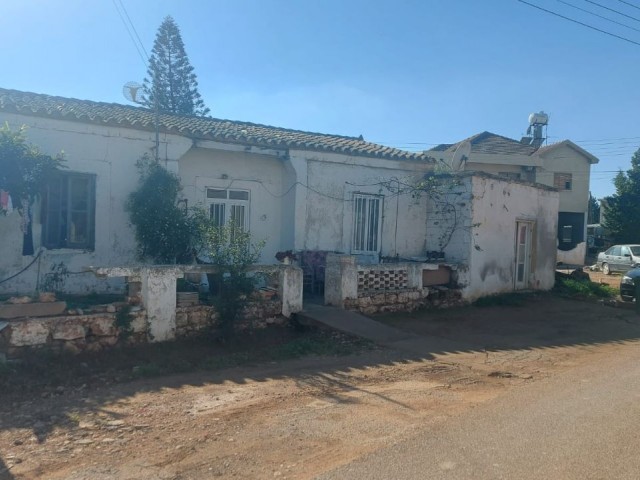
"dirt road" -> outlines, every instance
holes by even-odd
[[[381,318],[397,327],[421,334],[457,341],[461,347],[456,352],[426,351],[421,356],[381,349],[350,357],[320,357],[256,366],[91,387],[62,388],[53,395],[3,398],[0,393],[0,448],[0,478],[97,479],[311,478],[456,417],[479,403],[490,401],[506,392],[607,357],[640,339],[638,317],[631,311],[537,295],[518,307],[470,308]]]

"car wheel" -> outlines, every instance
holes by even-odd
[[[611,273],[609,265],[607,263],[603,263],[602,266],[602,271],[604,275],[610,275]]]

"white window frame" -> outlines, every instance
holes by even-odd
[[[352,198],[353,202],[352,219],[352,237],[351,242],[353,254],[366,254],[379,253],[381,249],[381,243],[383,203],[384,197],[380,195],[361,193],[354,193]],[[377,214],[370,209],[377,204]],[[363,220],[362,225],[358,225],[359,217]]]
[[[243,223],[241,227],[243,231],[250,231],[250,212],[251,194],[249,190],[243,189],[230,189],[211,187],[207,187],[205,192],[206,196],[206,205],[209,218],[213,220],[212,210],[215,205],[219,205],[223,207],[224,215],[224,221],[222,225],[228,224],[232,216],[231,213],[234,207],[244,207],[244,214]],[[224,197],[216,198],[209,198],[209,191],[224,192]],[[234,193],[246,194],[247,200],[230,198]]]

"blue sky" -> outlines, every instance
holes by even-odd
[[[639,112],[640,47],[563,20],[514,0],[25,0],[4,2],[0,22],[0,87],[125,104],[121,91],[124,82],[144,79],[145,67],[115,7],[122,2],[148,52],[164,15],[172,15],[179,26],[205,102],[213,116],[320,132],[363,136],[368,140],[413,150],[430,148],[433,144],[454,142],[485,130],[518,139],[526,130],[528,113],[543,110],[550,114],[549,141],[571,138],[602,160],[593,169],[591,189],[598,198],[613,193],[612,179],[618,169],[628,169],[632,153],[640,146]],[[601,4],[638,19],[620,16],[583,0],[527,0],[534,4],[639,42],[640,10],[617,0],[597,0]],[[629,25],[624,27],[582,12],[567,3]],[[627,0],[639,7],[640,0]]]

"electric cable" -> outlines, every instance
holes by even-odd
[[[640,32],[640,29],[636,28],[609,18],[591,11],[582,8],[572,4],[563,0],[557,0],[558,2],[571,7],[578,10],[589,14],[605,20],[610,22],[624,27],[635,31]]]
[[[516,1],[558,17],[571,22],[599,32],[635,45],[640,46],[640,42],[637,42],[626,37],[621,36],[596,27],[571,18],[561,14],[553,11],[531,3],[524,0],[516,0]],[[587,1],[591,0],[584,0]]]
[[[586,2],[592,4],[601,8],[615,13],[621,16],[631,19],[635,21],[640,22],[640,18],[635,17],[624,13],[606,6],[592,0],[583,0]]]

